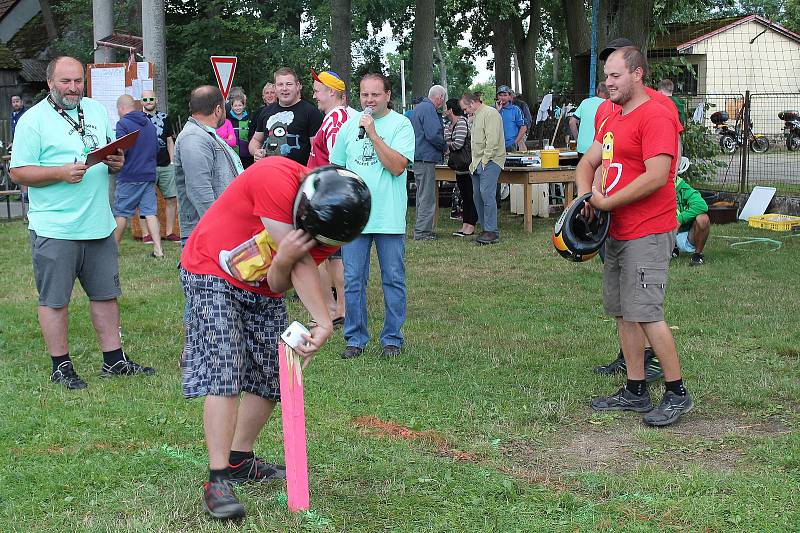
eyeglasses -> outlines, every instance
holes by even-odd
[[[157,101],[155,97],[142,97],[141,100],[144,103],[148,103]]]

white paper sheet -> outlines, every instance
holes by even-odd
[[[140,81],[142,81],[142,90],[145,91],[145,90],[152,91],[154,90],[154,86],[153,81],[152,79],[145,79]]]
[[[149,70],[149,62],[137,62],[137,77],[139,80],[150,79]]]
[[[93,68],[91,71],[91,86],[92,92],[91,97],[101,103],[107,110],[110,123],[114,129],[118,120],[116,105],[117,98],[126,93],[125,78],[125,67],[111,67],[109,68]]]
[[[131,96],[136,100],[140,100],[142,91],[142,80],[134,79],[131,86],[132,90]]]

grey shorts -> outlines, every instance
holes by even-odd
[[[287,327],[287,312],[283,298],[266,297],[235,287],[220,277],[190,273],[181,269],[181,279],[189,311],[186,321],[186,341],[184,358],[182,362],[183,378],[183,395],[187,398],[206,396],[234,396],[242,392],[252,393],[268,400],[278,401],[280,397],[278,358],[278,342],[280,335]]]
[[[156,168],[157,172],[157,184],[163,198],[172,198],[177,196],[177,190],[174,166],[172,165],[168,165],[166,166],[159,166]]]
[[[114,299],[121,295],[118,264],[118,249],[113,234],[103,239],[87,240],[66,240],[40,237],[31,229],[30,234],[35,282],[39,293],[39,305],[54,308],[61,308],[68,305],[76,277],[80,282],[82,287],[91,301],[105,301]]]
[[[667,280],[667,273],[672,250],[675,244],[675,232],[647,235],[633,240],[621,241],[610,237],[606,240],[603,285],[603,302],[605,313],[632,322],[654,322],[664,320],[663,304]]]

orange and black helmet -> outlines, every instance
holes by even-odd
[[[594,209],[594,216],[588,219],[581,213],[592,194],[588,193],[575,200],[569,208],[565,209],[555,225],[552,241],[556,249],[561,256],[572,261],[579,262],[587,261],[596,255],[602,246],[608,234],[611,217],[610,213]]]

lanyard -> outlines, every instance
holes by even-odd
[[[78,118],[78,123],[61,107],[56,104],[51,95],[48,95],[48,101],[55,111],[61,115],[75,130],[83,138],[85,131],[84,113],[79,103],[77,106]]]

